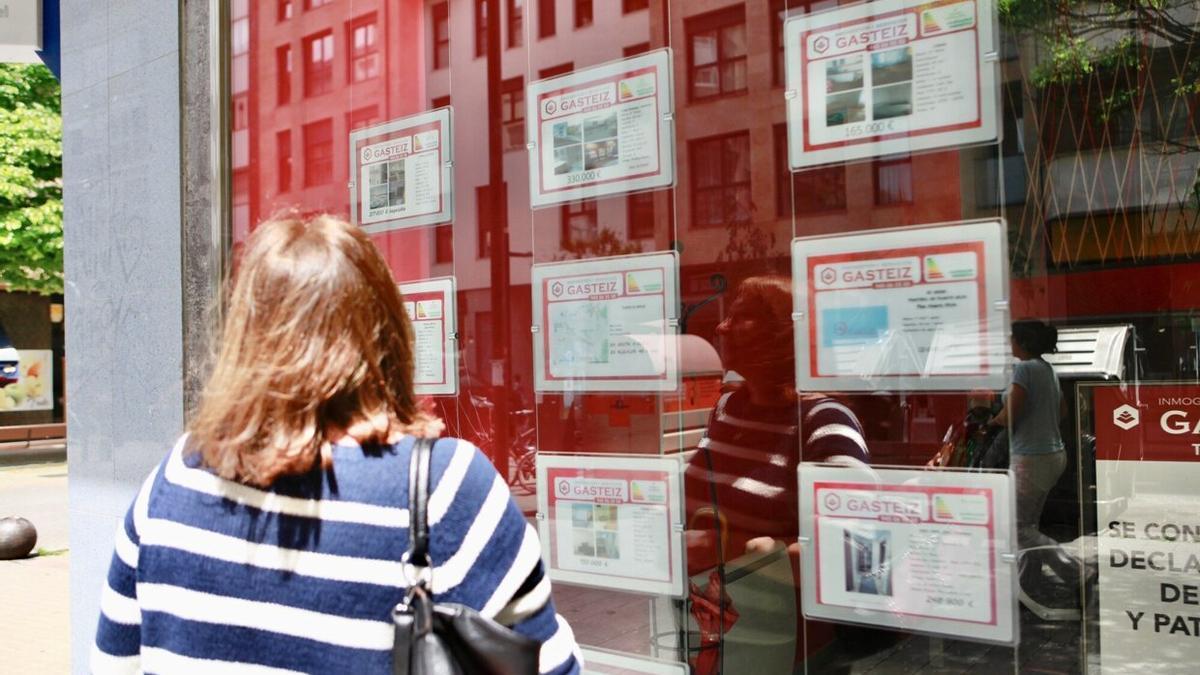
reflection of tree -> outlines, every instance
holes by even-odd
[[[638,242],[623,241],[615,232],[607,228],[600,228],[595,236],[585,239],[565,241],[562,245],[562,252],[556,256],[555,260],[565,260],[617,256],[634,254],[643,252],[642,245]]]
[[[727,225],[728,241],[717,257],[717,262],[725,263],[755,260],[763,260],[769,257],[775,248],[777,238],[775,232],[767,232],[752,223],[748,220],[737,220]]]
[[[1195,110],[1200,92],[1200,27],[1195,0],[999,0],[999,17],[1008,34],[1019,47],[1023,90],[1006,88],[1012,113],[1025,127],[1023,158],[1029,178],[1024,213],[1009,221],[1021,224],[1012,234],[1014,272],[1033,272],[1033,258],[1044,236],[1053,265],[1070,268],[1089,263],[1192,259],[1198,252],[1200,165]],[[1017,152],[1014,142],[1005,137],[1005,155]]]

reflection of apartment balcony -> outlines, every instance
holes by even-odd
[[[977,206],[983,208],[992,208],[1002,205],[1020,204],[1027,200],[1028,174],[1023,155],[1011,155],[1000,158],[989,158],[977,161],[976,200]],[[1001,176],[1003,180],[1003,194],[999,191]]]
[[[1200,152],[1192,151],[1169,154],[1162,154],[1144,146],[1083,151],[1054,157],[1047,168],[1044,188],[1045,217],[1048,221],[1078,215],[1131,210],[1160,210],[1179,207],[1191,202],[1200,164]]]

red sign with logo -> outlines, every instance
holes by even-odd
[[[1097,460],[1200,461],[1200,384],[1164,384],[1114,387],[1096,387],[1094,396],[1096,453]]]

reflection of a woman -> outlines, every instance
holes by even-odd
[[[1057,329],[1038,321],[1017,321],[1012,326],[1012,350],[1018,361],[1013,370],[1013,382],[1004,399],[1004,407],[990,424],[1011,427],[1010,453],[1017,497],[1018,542],[1025,555],[1021,585],[1027,592],[1036,590],[1029,584],[1041,577],[1041,565],[1045,562],[1067,585],[1077,588],[1080,580],[1079,561],[1067,554],[1054,539],[1042,533],[1039,528],[1043,509],[1048,495],[1065,469],[1067,460],[1060,432],[1060,420],[1064,406],[1062,394],[1055,372],[1042,356],[1054,351],[1057,343]]]
[[[848,407],[830,397],[814,393],[798,397],[795,390],[791,284],[789,278],[778,276],[751,277],[742,283],[728,314],[717,328],[724,367],[742,377],[742,385],[721,397],[711,416],[706,434],[685,473],[685,492],[690,520],[698,513],[716,512],[727,533],[720,551],[713,531],[689,531],[688,564],[693,575],[745,553],[767,552],[783,544],[791,554],[794,574],[798,572],[798,505],[796,482],[798,461],[823,461],[842,456],[865,462],[869,457],[860,423]],[[810,623],[807,640],[797,641],[811,654],[830,643],[831,633],[825,625],[825,640],[814,634],[821,631]],[[753,607],[736,607],[742,617],[754,611]],[[799,609],[798,577],[793,577],[797,603]]]

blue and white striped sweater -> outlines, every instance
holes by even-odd
[[[333,449],[333,469],[279,480],[267,491],[223,480],[199,466],[197,456],[183,452],[186,436],[144,483],[117,534],[115,550],[101,602],[101,614],[91,665],[93,672],[391,672],[392,608],[403,596],[406,575],[399,560],[408,546],[407,469],[413,443],[411,438],[377,452],[342,444]],[[435,599],[466,604],[541,642],[541,673],[578,673],[578,649],[568,624],[555,614],[535,532],[512,501],[507,486],[484,455],[466,441],[439,440],[432,457],[429,515]]]

